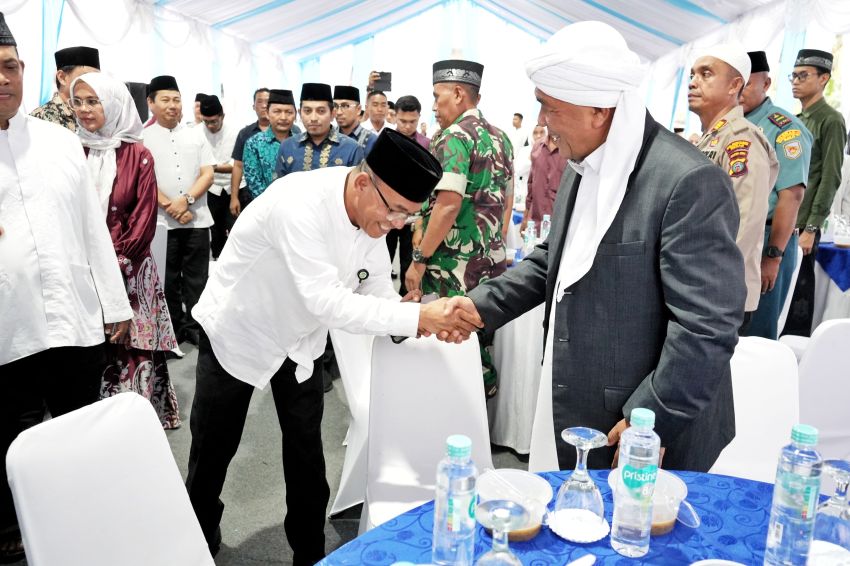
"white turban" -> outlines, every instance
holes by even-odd
[[[612,27],[602,22],[588,21],[569,25],[554,34],[526,64],[527,74],[538,89],[549,96],[574,105],[615,109],[607,140],[582,164],[570,163],[582,176],[573,213],[569,221],[556,287],[556,298],[559,302],[566,289],[581,278],[591,269],[599,244],[610,227],[623,201],[628,182],[642,145],[646,116],[646,109],[638,90],[646,72],[637,55],[630,50],[622,36]]]
[[[730,42],[698,50],[694,61],[702,57],[713,57],[722,61],[728,64],[742,75],[744,86],[747,83],[751,73],[751,60],[745,48],[740,43],[734,42]]]

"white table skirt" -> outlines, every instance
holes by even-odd
[[[545,305],[542,304],[498,330],[495,335],[493,350],[494,363],[499,377],[499,392],[488,404],[491,443],[508,447],[523,455],[530,452],[531,436],[540,378],[543,353],[543,331],[542,327]]]
[[[841,290],[823,269],[819,263],[815,262],[815,299],[812,329],[816,328],[823,321],[842,318],[850,318],[850,290],[843,292]]]

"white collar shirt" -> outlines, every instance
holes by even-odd
[[[366,120],[366,121],[359,124],[364,128],[375,133],[377,136],[385,129],[396,129],[394,125],[389,123],[385,120],[381,128],[377,130],[375,128],[370,120]]]
[[[132,314],[113,246],[95,190],[90,180],[82,147],[76,135],[64,128],[26,115],[19,111],[10,121],[9,128],[0,132],[0,224],[5,232],[0,238],[0,317],[4,330],[0,335],[0,366],[50,348],[69,346],[94,346],[104,341],[104,324],[131,319]]]
[[[402,303],[391,282],[391,266],[385,238],[373,238],[351,224],[344,205],[344,184],[351,167],[333,167],[290,174],[274,182],[242,212],[192,314],[207,334],[216,357],[223,368],[234,377],[259,388],[265,387],[288,357],[297,364],[296,379],[303,383],[312,373],[314,360],[321,356],[325,348],[328,328],[337,328],[354,333],[381,335],[416,336],[420,306],[416,303]]]
[[[188,193],[200,175],[200,167],[205,166],[215,166],[215,158],[208,144],[198,135],[197,130],[180,125],[173,129],[167,129],[156,122],[143,130],[143,143],[151,152],[154,158],[155,174],[159,190],[171,200],[177,199]],[[206,190],[189,208],[194,218],[186,224],[181,224],[160,208],[160,217],[165,219],[169,229],[192,228],[208,228],[214,223],[207,204]]]
[[[197,128],[210,148],[215,160],[215,165],[228,164],[233,165],[232,155],[238,133],[235,129],[231,128],[226,121],[217,133],[211,133],[205,124],[202,128]],[[208,191],[219,197],[223,192],[227,194],[231,194],[231,173],[225,173],[215,172],[213,184]]]

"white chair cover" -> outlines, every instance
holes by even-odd
[[[151,403],[136,393],[123,393],[38,425],[21,433],[11,446],[6,456],[8,477],[30,566],[214,566],[163,429]]]
[[[825,459],[850,457],[850,382],[850,318],[824,321],[813,333],[808,347],[804,353],[799,365],[800,385],[800,421],[815,426],[819,431],[818,449]]]
[[[791,429],[799,420],[800,408],[796,358],[787,346],[778,342],[758,337],[740,338],[731,361],[736,429],[736,437],[721,453],[710,472],[772,483],[775,479],[777,460],[782,447],[789,442]]]
[[[796,264],[791,278],[788,292],[778,319],[777,328],[780,335],[784,328],[792,301],[795,288],[803,258],[802,248],[797,246]]]
[[[340,372],[351,416],[346,441],[347,446],[338,490],[330,511],[331,516],[363,502],[365,498],[366,488],[366,450],[368,435],[369,400],[372,348],[374,336],[355,334],[332,328],[330,335]]]
[[[488,404],[491,442],[496,445],[509,447],[521,454],[530,454],[532,427],[537,401],[543,353],[543,321],[545,306],[540,305],[497,330],[495,334],[493,349],[493,361],[499,377],[499,392]]]
[[[360,532],[364,532],[434,498],[437,464],[444,457],[446,438],[453,434],[464,434],[472,439],[473,459],[480,472],[493,467],[490,446],[479,348],[477,336],[473,335],[470,339],[459,345],[441,343],[434,338],[410,339],[396,345],[387,337],[375,338],[372,360],[372,377],[369,416],[368,464],[366,498],[361,517]]]

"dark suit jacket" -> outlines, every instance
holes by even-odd
[[[589,426],[606,433],[635,407],[647,407],[656,413],[656,431],[667,450],[663,463],[666,468],[707,471],[734,435],[734,413],[729,361],[737,341],[737,330],[742,321],[746,294],[743,261],[735,242],[740,215],[728,176],[683,139],[662,128],[647,114],[643,145],[619,212],[600,244],[591,270],[570,288],[558,306],[553,327],[549,316],[562,250],[580,178],[569,166],[561,180],[549,238],[514,269],[468,292],[489,330],[495,329],[546,300],[544,333],[553,332],[553,410],[560,468],[573,468],[576,450],[560,440],[560,430],[570,426]],[[590,451],[590,467],[611,466],[614,448],[602,448]]]

